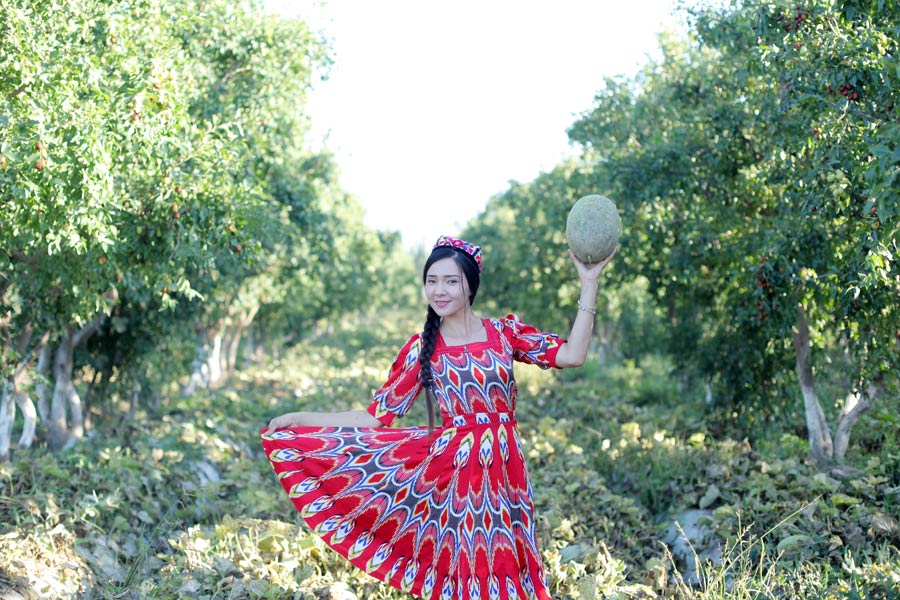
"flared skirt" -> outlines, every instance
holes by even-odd
[[[449,600],[549,600],[542,560],[535,540],[532,490],[514,418],[510,413],[475,413],[448,418],[429,435],[427,427],[403,428],[308,427],[280,430],[262,437],[263,446],[280,481],[304,520],[327,544],[359,568],[394,587],[423,598]]]

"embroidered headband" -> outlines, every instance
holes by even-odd
[[[443,246],[449,246],[455,248],[464,252],[472,258],[476,263],[480,274],[482,267],[482,252],[481,247],[472,243],[445,235],[441,235],[434,245],[433,249]]]

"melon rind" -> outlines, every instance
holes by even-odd
[[[578,199],[569,211],[566,224],[566,236],[569,247],[580,260],[586,263],[600,262],[611,254],[619,240],[621,229],[621,220],[615,204],[607,197],[595,193]]]

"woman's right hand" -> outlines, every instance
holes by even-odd
[[[362,427],[371,428],[384,426],[365,410],[350,410],[339,412],[294,412],[281,415],[272,419],[263,434],[268,435],[278,429],[301,427]]]
[[[305,426],[308,424],[305,419],[308,413],[300,412],[291,412],[275,417],[270,421],[264,433],[266,435],[273,433],[275,430],[288,428]]]

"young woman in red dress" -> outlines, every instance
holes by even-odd
[[[511,313],[502,318],[480,318],[471,310],[480,280],[482,253],[478,245],[441,235],[426,263],[422,275],[429,313],[423,330],[407,340],[368,409],[329,413],[293,412],[273,418],[262,434],[262,443],[279,479],[307,524],[330,546],[359,568],[396,588],[427,599],[550,600],[541,556],[535,539],[532,490],[516,426],[514,361],[555,368],[578,367],[585,361],[592,331],[599,274],[613,256],[595,264],[585,264],[570,253],[581,283],[580,306],[568,339],[537,330]],[[441,423],[427,427],[389,428],[394,419],[405,414],[423,389],[430,412],[434,402],[440,407]]]

